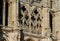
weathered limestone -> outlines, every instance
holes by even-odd
[[[18,33],[19,31],[17,30],[18,27],[17,27],[18,4],[17,4],[18,1],[17,0],[8,0],[8,28],[7,29],[5,28],[5,31],[4,31],[7,36],[5,37],[6,41],[17,41],[17,36],[18,36]],[[6,23],[3,21],[3,23]],[[8,28],[10,28],[8,29]],[[9,29],[11,29],[9,30]],[[5,6],[4,6],[5,7]],[[16,11],[17,10],[17,11]],[[3,14],[4,15],[4,14]],[[3,18],[4,18],[4,17]]]
[[[39,28],[40,30],[39,31],[41,31],[42,30],[41,34],[42,36],[39,39],[41,39],[41,41],[52,41],[50,37],[50,27],[49,27],[49,10],[50,10],[50,5],[49,4],[50,4],[50,0],[48,1],[47,0],[42,0],[40,4],[42,5],[40,7],[36,7],[36,6],[31,6],[29,4],[25,3],[22,2],[23,4],[26,4],[24,5],[26,10],[27,8],[28,14],[27,14],[30,17],[29,19],[29,21],[31,24],[32,20],[30,19],[31,18],[31,14],[29,13],[34,12],[35,9],[37,9],[38,13],[40,14],[40,17],[41,18],[39,22],[37,22],[37,20],[35,21],[35,23],[33,22],[33,25],[37,26],[35,24],[38,23],[40,26]],[[22,18],[23,20],[22,21],[24,21],[25,18],[24,18],[24,16],[26,13],[25,13],[26,11],[24,12],[22,11],[23,18]],[[29,29],[30,32],[31,32],[31,30],[33,29],[33,27],[31,28],[31,25],[29,24],[29,28],[27,30]],[[37,19],[38,16],[34,15],[34,13],[32,13],[32,15]],[[36,27],[35,32],[36,32],[35,34],[37,33],[38,28]],[[23,29],[27,27],[25,25],[22,26]],[[42,24],[40,25],[40,23]],[[24,30],[24,31],[26,31]],[[27,33],[29,35],[29,34]],[[25,38],[27,38],[25,37]],[[48,4],[49,3],[49,4]],[[41,21],[41,22],[40,21]],[[22,23],[23,24],[23,23]],[[30,33],[31,34],[31,33]],[[28,37],[29,38],[29,37]],[[42,39],[43,38],[43,39]],[[35,41],[36,41],[36,40]]]
[[[22,21],[19,25],[21,29],[23,29],[24,35],[25,35],[24,40],[28,41],[26,39],[28,39],[31,38],[32,40],[34,40],[34,41],[53,41],[50,36],[52,34],[53,35],[53,39],[57,41],[60,41],[60,28],[59,27],[60,27],[60,11],[57,8],[58,5],[57,5],[57,0],[42,0],[40,2],[36,3],[36,4],[32,5],[33,3],[31,3],[32,2],[32,0],[28,0],[28,3],[25,3],[25,2],[20,2],[20,3],[23,3],[20,5],[21,6],[21,8],[20,8],[20,14],[23,14],[20,16],[21,19],[18,21],[18,0],[8,0],[8,28],[5,30],[5,32],[8,37],[5,37],[6,38],[6,41],[18,41],[17,37],[18,37],[19,30],[18,30],[18,23],[19,21]],[[52,24],[53,25],[53,31],[52,31],[53,33],[51,33],[51,30],[49,25],[49,12],[51,11],[51,14],[52,14],[52,22],[54,22]],[[4,11],[3,11],[3,25],[5,26],[5,1],[4,1]],[[52,5],[52,8],[50,8],[50,1],[52,1],[52,4],[51,4]],[[39,3],[41,5],[38,6],[37,4]],[[21,5],[23,5],[22,7]],[[37,20],[39,20],[38,22]],[[27,15],[27,18],[26,18]],[[26,31],[26,34],[25,34]],[[35,5],[37,5],[35,6]],[[22,18],[21,17],[22,16]],[[24,23],[26,23],[24,24]],[[21,25],[23,25],[21,26]],[[26,1],[26,0],[25,0]],[[35,10],[36,10],[36,11]],[[31,35],[30,34],[31,34]],[[20,38],[20,37],[19,37]],[[37,38],[38,37],[38,38]]]
[[[52,11],[53,21],[52,19],[53,25],[52,23],[53,27],[53,36],[55,37],[54,40],[59,41],[60,41],[60,12],[58,8],[59,2],[57,5],[58,0],[51,0],[54,2],[51,4],[55,6],[52,6]]]
[[[50,25],[49,22],[49,17],[50,5],[50,0],[49,1],[47,0],[43,0],[44,3],[41,4],[43,4],[42,11],[42,15],[43,19],[42,20],[42,25],[41,23],[42,27],[42,37],[44,37],[44,38],[40,40],[42,41],[52,41],[50,37],[50,33],[51,31],[49,25]]]

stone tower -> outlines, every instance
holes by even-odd
[[[60,3],[59,5],[60,1],[58,0],[3,0],[3,28],[2,28],[4,33],[6,34],[2,35],[5,37],[6,41],[59,41],[60,39],[60,27],[59,29],[60,25],[60,7],[59,9],[60,5]],[[7,18],[7,22],[6,23],[6,18]],[[8,17],[8,18],[6,17],[7,15]],[[7,25],[4,24],[8,23],[7,24]],[[22,31],[22,32],[19,31],[23,30]]]

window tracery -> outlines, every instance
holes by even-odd
[[[21,28],[26,32],[27,32],[40,35],[42,30],[41,28],[42,26],[41,27],[41,22],[42,20],[40,16],[41,16],[41,15],[38,10],[40,8],[34,8],[31,13],[32,14],[29,13],[25,5],[24,5],[20,7],[20,11],[19,15],[20,17],[19,18],[19,22],[21,27],[19,28]]]

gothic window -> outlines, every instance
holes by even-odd
[[[38,10],[40,8],[34,8],[32,11],[32,12],[27,11],[30,10],[26,7],[28,6],[26,6],[22,4],[21,4],[19,8],[20,8],[19,11],[19,22],[21,27],[19,28],[25,29],[22,31],[24,31],[35,34],[39,34],[40,36],[41,32],[40,28],[42,27],[41,24],[42,18],[41,20],[40,14]]]
[[[19,6],[19,23],[22,25],[28,25],[28,22],[27,22],[29,18],[28,12],[26,6],[22,5],[21,6],[20,8]]]

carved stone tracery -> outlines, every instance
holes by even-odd
[[[28,12],[29,8],[28,11],[25,5],[21,5],[19,15],[20,16],[19,19],[20,25],[21,27],[19,28],[21,28],[26,32],[27,32],[40,35],[41,33],[41,22],[42,20],[40,15],[42,14],[37,10],[40,8],[35,8],[31,11],[33,12]],[[32,9],[32,8],[31,7],[31,9]],[[31,14],[30,15],[30,13],[31,13]]]

